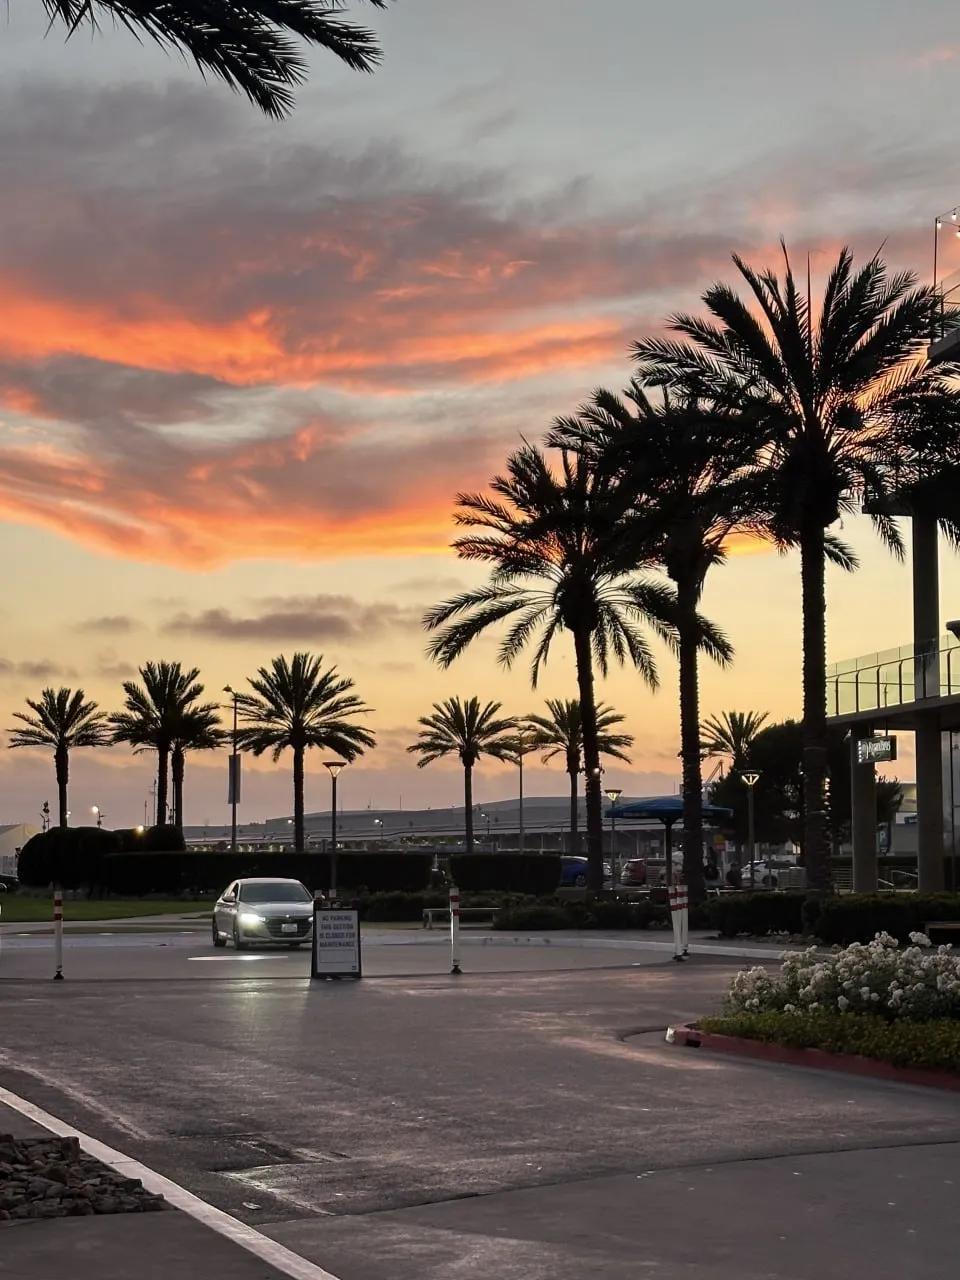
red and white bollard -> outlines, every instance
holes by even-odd
[[[688,953],[688,893],[686,884],[679,883],[671,886],[668,891],[668,896],[674,940],[674,961],[682,961]]]
[[[458,887],[451,886],[449,893],[451,964],[451,974],[458,975],[462,973],[460,962],[460,941],[459,937],[460,925],[460,896]]]
[[[54,936],[55,946],[55,969],[54,980],[63,980],[63,901],[61,888],[57,887],[54,889],[53,906]]]

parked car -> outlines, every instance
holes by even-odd
[[[238,951],[251,943],[278,944],[295,948],[312,939],[313,917],[313,896],[300,881],[290,879],[266,878],[245,878],[232,881],[215,904],[212,920],[212,939],[214,947],[223,948],[231,939]]]
[[[635,887],[647,885],[647,873],[646,860],[642,858],[633,858],[624,862],[619,869],[618,884],[624,887]]]
[[[588,883],[588,871],[589,863],[587,857],[576,855],[566,855],[561,858],[561,870],[560,887],[570,887],[585,888]],[[604,859],[603,866],[603,873],[605,882],[611,878],[611,863]]]

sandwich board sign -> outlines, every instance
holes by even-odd
[[[362,977],[359,916],[356,910],[315,908],[312,953],[311,978]]]

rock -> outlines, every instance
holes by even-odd
[[[64,1184],[68,1183],[70,1176],[67,1166],[60,1164],[52,1164],[47,1167],[46,1176],[51,1180]]]
[[[62,1198],[66,1193],[66,1189],[63,1184],[55,1182],[46,1189],[45,1198],[49,1200]]]

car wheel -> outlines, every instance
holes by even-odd
[[[585,875],[581,874],[576,877],[575,882],[575,887],[580,888],[585,888],[587,885],[587,879]]]
[[[235,922],[233,932],[233,940],[235,948],[238,951],[244,950],[247,944],[240,936],[238,925]]]
[[[214,919],[212,926],[212,940],[214,948],[225,948],[226,944],[226,940],[220,933],[215,920]]]

